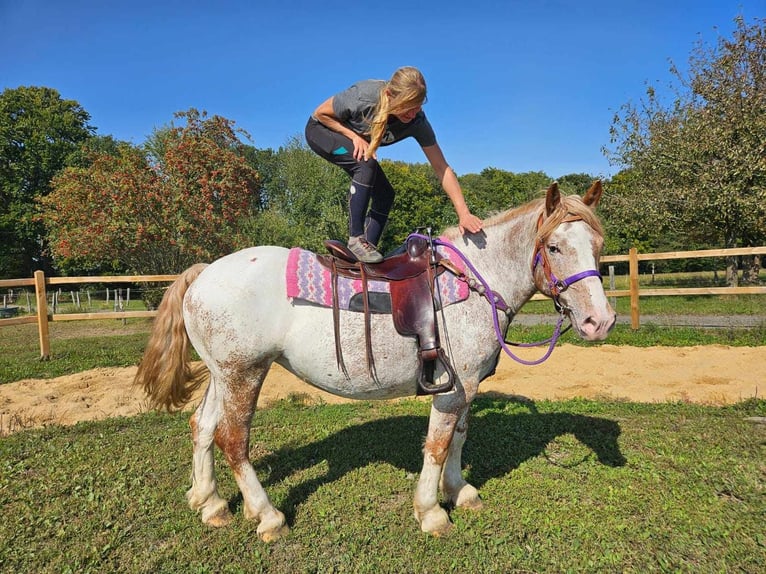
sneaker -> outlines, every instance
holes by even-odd
[[[359,261],[367,263],[378,263],[382,261],[383,257],[372,244],[367,241],[363,236],[356,236],[350,238],[348,242],[348,248],[356,257]]]

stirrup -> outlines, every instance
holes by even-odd
[[[418,351],[418,356],[420,364],[420,370],[418,378],[418,384],[417,395],[431,395],[438,394],[450,391],[454,388],[456,375],[455,371],[444,353],[443,349],[439,348],[437,349],[422,351]],[[436,362],[443,364],[444,371],[448,374],[448,379],[445,383],[439,384],[433,382],[433,376],[436,370]],[[425,360],[423,354],[430,355]]]

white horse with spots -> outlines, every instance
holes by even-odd
[[[378,380],[371,378],[366,363],[364,313],[341,311],[341,341],[349,378],[339,369],[334,344],[333,310],[323,307],[297,303],[286,296],[286,263],[289,250],[272,245],[244,249],[206,265],[196,265],[185,271],[167,290],[136,378],[156,407],[176,408],[188,400],[192,390],[210,374],[208,389],[190,421],[193,440],[192,485],[186,496],[191,507],[200,511],[204,524],[224,526],[232,519],[227,502],[218,494],[214,466],[214,443],[222,450],[242,492],[245,517],[258,521],[257,533],[265,541],[275,540],[289,531],[283,514],[272,505],[249,460],[250,425],[262,383],[274,361],[310,384],[335,394],[356,399],[384,399],[416,395],[418,364],[416,339],[397,334],[390,315],[373,315],[371,334]],[[593,211],[603,191],[598,181],[583,196],[561,196],[555,182],[547,191],[546,197],[489,218],[480,234],[461,236],[455,227],[442,236],[454,243],[486,283],[506,302],[510,312],[498,315],[487,299],[473,290],[466,300],[445,307],[439,325],[448,331],[451,363],[457,375],[453,390],[433,396],[421,474],[414,495],[414,514],[422,530],[439,536],[452,526],[448,514],[438,501],[438,489],[457,507],[479,508],[482,504],[477,489],[462,479],[461,452],[466,438],[469,408],[482,380],[494,371],[501,347],[494,325],[503,333],[514,313],[537,291],[555,298],[583,340],[604,340],[617,318],[607,300],[597,271],[603,242],[601,226]],[[189,360],[189,340],[204,362],[203,372],[193,372]],[[436,371],[437,380],[444,374],[441,368]]]

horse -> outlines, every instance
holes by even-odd
[[[209,264],[196,264],[185,271],[167,288],[133,383],[142,387],[153,407],[173,410],[188,402],[193,391],[209,379],[208,386],[190,421],[193,444],[192,483],[186,495],[190,508],[200,512],[203,523],[215,527],[227,525],[233,518],[226,500],[218,494],[214,464],[214,444],[222,451],[242,494],[245,518],[257,521],[257,535],[267,543],[289,533],[284,514],[272,505],[249,460],[250,428],[261,386],[273,362],[279,364],[307,383],[339,396],[367,400],[414,396],[417,391],[417,343],[396,333],[390,315],[377,314],[369,317],[378,376],[372,378],[365,363],[365,319],[360,312],[341,311],[341,340],[346,358],[347,373],[340,370],[335,352],[333,310],[287,298],[285,272],[289,249],[276,246],[255,246],[229,254]],[[438,502],[439,488],[450,505],[474,509],[483,507],[478,491],[461,476],[461,453],[467,434],[469,409],[482,380],[494,373],[502,345],[492,328],[493,322],[504,333],[515,313],[538,291],[552,298],[580,337],[590,341],[604,340],[616,321],[597,270],[604,234],[595,210],[603,191],[598,180],[582,195],[562,195],[555,181],[540,198],[488,218],[479,234],[461,234],[457,226],[443,232],[507,308],[502,314],[483,290],[472,290],[466,299],[441,308],[438,327],[448,334],[449,353],[456,376],[453,390],[433,395],[423,453],[423,462],[413,499],[414,515],[422,531],[439,537],[453,527],[447,512]],[[202,360],[202,364],[190,361],[190,343]],[[442,368],[434,376],[445,375]]]

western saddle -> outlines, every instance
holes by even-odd
[[[436,302],[434,298],[434,279],[445,270],[442,259],[429,240],[418,236],[410,236],[404,248],[385,258],[382,262],[373,264],[360,262],[340,241],[328,240],[324,242],[330,254],[318,256],[319,261],[331,271],[333,287],[333,313],[336,356],[339,367],[348,378],[348,374],[343,359],[340,337],[340,315],[337,288],[339,276],[361,280],[364,317],[366,353],[368,371],[373,380],[377,381],[370,332],[370,294],[368,290],[368,280],[388,282],[391,299],[391,312],[396,331],[403,336],[416,336],[418,344],[419,373],[417,394],[436,394],[451,390],[455,382],[455,372],[440,345],[436,316]],[[447,382],[438,383],[433,380],[437,364],[441,364],[447,376]]]

